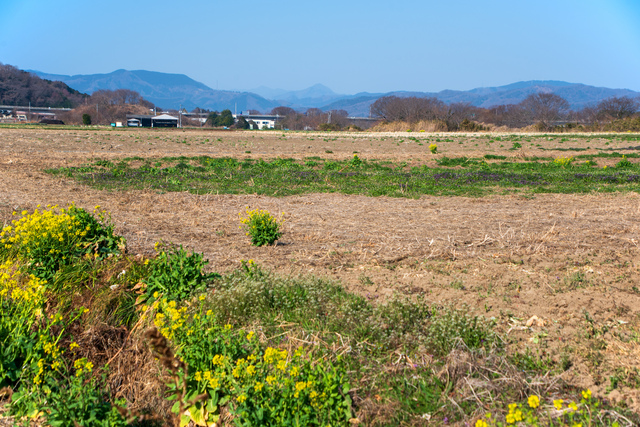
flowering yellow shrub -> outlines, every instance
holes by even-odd
[[[314,362],[302,347],[293,352],[275,347],[262,347],[255,333],[219,324],[213,312],[204,309],[202,300],[197,298],[201,308],[194,313],[172,301],[162,299],[158,301],[154,322],[160,331],[176,347],[176,357],[188,365],[188,377],[179,379],[187,384],[187,395],[207,395],[211,398],[206,402],[195,403],[188,408],[188,414],[180,414],[195,422],[217,422],[219,414],[219,407],[224,404],[229,411],[250,425],[283,425],[297,417],[301,425],[338,425],[348,421],[351,403],[347,393],[349,389],[346,379],[346,372],[339,365],[321,361]],[[182,389],[171,382],[167,387],[178,397]],[[177,401],[174,412],[181,407]]]
[[[250,236],[252,244],[256,246],[272,245],[277,240],[281,237],[282,233],[279,231],[283,221],[281,217],[280,222],[271,214],[265,210],[252,210],[246,209],[246,217],[242,218],[242,214],[240,214],[241,218],[241,223],[246,227],[246,235]]]
[[[46,281],[38,278],[33,275],[25,276],[21,275],[16,265],[16,261],[9,259],[0,265],[0,298],[9,298],[16,303],[23,305],[28,310],[32,310],[34,314],[42,314],[41,310],[38,311],[45,300],[44,294]]]
[[[17,258],[36,276],[47,279],[52,277],[61,265],[68,265],[75,259],[88,253],[92,253],[97,256],[118,251],[119,246],[123,244],[123,239],[113,235],[113,225],[109,223],[107,215],[96,206],[94,213],[98,219],[82,209],[72,205],[66,209],[55,206],[47,206],[44,210],[37,209],[31,214],[22,210],[20,219],[12,221],[12,225],[4,227],[0,233],[0,259]]]
[[[574,158],[572,157],[559,157],[554,160],[554,164],[555,164],[562,167],[566,167],[571,165],[574,160]]]

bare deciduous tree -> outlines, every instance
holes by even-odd
[[[552,93],[536,93],[528,96],[520,104],[524,111],[528,120],[532,123],[540,123],[545,127],[550,127],[553,122],[558,121],[564,118],[570,107],[568,102],[564,98]]]
[[[608,121],[619,119],[623,119],[631,116],[637,112],[640,106],[639,100],[624,96],[622,97],[611,97],[604,100],[599,103],[596,108],[598,118]]]
[[[422,120],[442,120],[446,119],[447,113],[447,107],[443,102],[433,97],[423,97],[425,98],[411,97],[402,98],[395,96],[388,96],[377,99],[371,106],[371,115],[375,117],[379,117],[389,121],[397,121],[416,122]]]

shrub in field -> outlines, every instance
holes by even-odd
[[[363,162],[362,161],[357,154],[354,153],[352,158],[350,162],[349,162],[351,167],[356,167],[360,166]]]
[[[181,426],[193,421],[200,425],[207,425],[218,421],[221,407],[225,407],[236,419],[238,425],[280,426],[285,425],[344,425],[351,417],[351,402],[348,394],[349,388],[345,370],[339,360],[332,363],[323,359],[315,360],[302,348],[293,351],[261,345],[255,333],[221,324],[215,314],[201,303],[195,311],[190,312],[184,307],[180,308],[175,301],[164,300],[159,300],[158,309],[154,321],[163,337],[169,340],[175,348],[175,357],[186,365],[173,373],[173,381],[168,384],[170,399],[176,401],[172,409],[181,417]],[[156,347],[163,347],[169,344],[159,344],[156,338]]]
[[[616,168],[628,168],[633,166],[633,163],[628,160],[625,155],[623,155],[621,160],[616,164]]]
[[[490,322],[479,316],[472,316],[468,314],[468,310],[451,308],[445,308],[440,311],[435,312],[428,328],[428,339],[434,352],[439,355],[446,355],[458,345],[463,344],[470,349],[483,348],[481,347],[490,348],[496,343],[497,337]]]
[[[471,121],[467,119],[465,119],[460,123],[459,128],[459,130],[463,131],[472,132],[484,131],[488,129],[488,128],[474,121]]]
[[[241,218],[241,222],[245,227],[247,236],[250,236],[252,245],[259,246],[271,245],[281,237],[282,233],[279,231],[282,224],[282,218],[279,222],[272,214],[265,210],[249,210],[247,209],[245,218]]]
[[[554,160],[554,164],[559,166],[562,167],[566,167],[571,166],[572,162],[574,161],[574,157],[559,157],[555,159]]]
[[[51,279],[61,266],[70,264],[81,257],[91,253],[95,257],[101,257],[120,252],[124,244],[124,238],[114,235],[114,227],[107,214],[96,207],[93,215],[81,208],[72,205],[66,209],[55,206],[41,210],[37,209],[30,214],[26,211],[22,211],[22,217],[0,231],[0,259],[16,258],[22,261],[27,271],[43,279]]]
[[[438,148],[436,144],[430,144],[429,147],[430,152],[433,154],[437,154],[437,150]]]
[[[207,262],[200,253],[190,253],[182,248],[172,245],[165,246],[157,244],[156,249],[161,248],[155,258],[149,261],[149,275],[142,280],[146,287],[146,299],[150,297],[158,298],[159,294],[170,300],[184,300],[195,292],[205,289],[209,280],[221,276],[216,273],[204,273],[203,269]]]

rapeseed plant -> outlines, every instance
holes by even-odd
[[[242,218],[242,214],[238,214],[241,216],[241,223],[245,226],[246,235],[250,236],[252,245],[259,246],[271,245],[281,237],[280,227],[281,227],[284,221],[283,214],[279,220],[275,218],[272,214],[265,210],[250,210],[247,208],[246,212],[246,217]],[[240,226],[241,230],[244,227]]]
[[[573,401],[566,405],[563,399],[554,399],[552,409],[546,405],[542,406],[540,396],[534,395],[528,396],[526,405],[511,402],[508,406],[508,412],[504,418],[504,423],[490,413],[476,421],[475,427],[487,427],[494,426],[501,427],[513,425],[540,426],[546,425],[557,426],[569,426],[576,427],[584,425],[592,425],[593,421],[597,419],[605,425],[619,427],[618,421],[601,417],[597,418],[599,406],[599,402],[593,399],[591,389],[581,391],[582,398],[579,404]],[[550,411],[558,411],[552,415]]]
[[[559,157],[555,159],[554,160],[554,164],[555,164],[562,167],[566,167],[571,166],[572,162],[574,161],[574,157]]]

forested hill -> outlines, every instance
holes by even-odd
[[[73,108],[81,104],[88,95],[82,93],[69,87],[64,83],[57,81],[51,81],[43,79],[31,73],[19,69],[10,65],[5,65],[0,62],[0,105],[13,105],[39,107]]]

